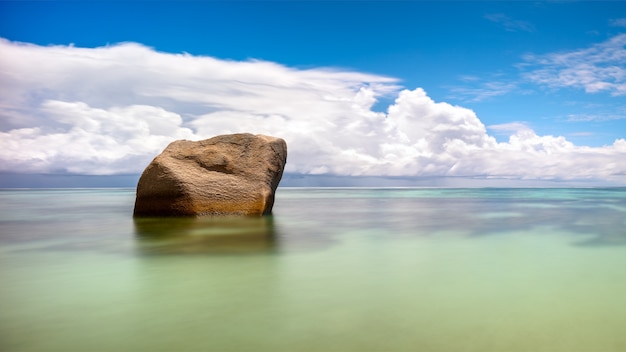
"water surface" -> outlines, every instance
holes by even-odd
[[[325,189],[279,188],[273,216],[260,218],[132,219],[134,189],[32,190],[0,190],[0,351],[130,351],[147,350],[274,351],[626,351],[626,189]]]

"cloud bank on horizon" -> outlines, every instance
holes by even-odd
[[[575,145],[562,136],[538,135],[524,124],[513,123],[490,126],[492,130],[511,133],[508,141],[498,142],[472,110],[431,99],[422,88],[403,89],[396,78],[345,70],[324,68],[300,69],[265,61],[227,61],[205,56],[163,53],[137,43],[125,43],[95,48],[80,48],[72,46],[43,46],[0,39],[0,117],[0,172],[41,173],[64,173],[102,175],[139,173],[169,142],[178,139],[202,139],[221,134],[243,132],[280,136],[288,142],[289,154],[286,173],[319,174],[354,176],[456,176],[570,180],[575,178],[626,181],[626,139],[616,139],[612,145],[593,147]],[[594,47],[576,52],[527,57],[527,63],[542,67],[528,72],[527,79],[550,87],[565,86],[594,91],[606,91],[615,96],[626,94],[625,44],[626,34],[622,34]],[[385,111],[373,108],[380,97],[396,99]]]

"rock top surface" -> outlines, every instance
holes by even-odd
[[[183,216],[206,215],[263,215],[271,213],[274,201],[274,195],[282,176],[287,156],[286,142],[280,138],[244,133],[242,134],[223,135],[200,141],[177,140],[173,142],[147,166],[140,178],[137,187],[134,216]]]

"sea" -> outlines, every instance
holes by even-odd
[[[626,188],[279,188],[277,192],[273,215],[262,217],[132,218],[135,189],[0,189],[0,351],[467,351],[626,352]]]

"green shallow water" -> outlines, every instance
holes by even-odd
[[[132,219],[133,189],[69,190],[0,190],[0,351],[19,351],[533,351],[626,351],[626,189],[280,189],[271,218]]]

